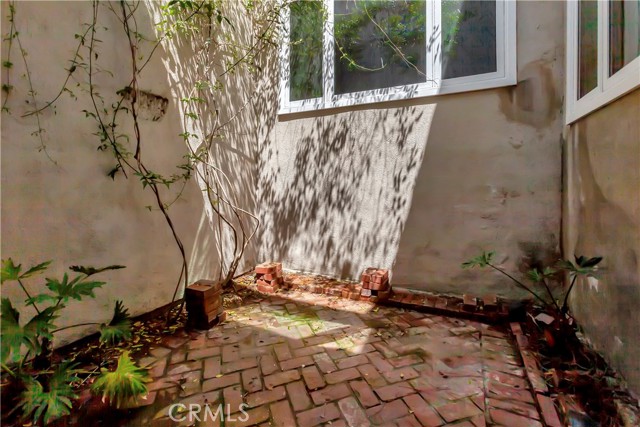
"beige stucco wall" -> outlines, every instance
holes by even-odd
[[[566,258],[575,255],[603,256],[602,267],[597,279],[591,279],[578,283],[570,301],[572,311],[589,339],[626,377],[632,389],[640,392],[640,312],[640,266],[638,260],[640,253],[640,123],[640,89],[620,99],[580,120],[570,127],[565,150],[565,190],[563,216],[563,247]]]
[[[285,267],[356,279],[365,266],[392,268],[394,285],[456,293],[493,291],[505,296],[518,297],[516,290],[490,271],[461,271],[460,263],[484,249],[495,249],[507,269],[518,269],[526,258],[554,259],[559,253],[562,117],[564,21],[564,5],[560,2],[518,2],[518,85],[512,87],[279,117],[277,121],[265,118],[259,152],[258,201],[264,223],[260,258],[282,260]],[[264,93],[265,100],[274,97]]]
[[[156,210],[149,212],[144,206],[155,204],[151,192],[143,189],[137,177],[124,178],[120,175],[113,181],[105,175],[115,164],[111,155],[97,151],[96,123],[84,115],[83,109],[90,109],[89,97],[74,82],[70,87],[78,97],[77,102],[65,94],[57,101],[55,110],[46,110],[41,117],[47,151],[52,160],[39,150],[39,140],[30,134],[37,130],[34,117],[21,117],[32,106],[25,103],[28,91],[24,66],[15,45],[12,60],[11,83],[16,87],[8,102],[10,114],[2,113],[2,258],[11,257],[24,266],[51,259],[54,263],[46,275],[60,277],[71,264],[97,265],[122,264],[128,268],[95,277],[107,280],[108,285],[96,292],[98,298],[81,303],[73,301],[58,323],[62,325],[91,321],[102,322],[109,319],[116,299],[122,299],[132,314],[141,314],[166,304],[170,301],[180,274],[180,255],[162,215]],[[82,23],[90,22],[92,7],[91,2],[16,2],[16,18],[38,99],[42,101],[52,99],[60,88],[77,44],[74,34],[82,32]],[[165,174],[172,174],[186,152],[180,133],[182,129],[174,86],[168,76],[168,54],[161,49],[143,72],[139,85],[141,89],[170,99],[166,115],[157,122],[142,120],[143,155],[150,169]],[[209,222],[204,220],[202,196],[192,181],[169,210],[187,250],[193,279],[213,276],[217,261]],[[97,88],[108,102],[130,81],[130,52],[122,26],[103,3],[100,8],[100,25],[109,29],[99,31],[99,65],[114,74],[96,73]],[[142,6],[136,14],[140,33],[152,36],[154,32],[148,12]],[[17,302],[25,298],[14,285],[3,285],[2,294]],[[2,2],[3,35],[8,30],[7,2]],[[63,336],[63,341],[87,333],[88,329],[76,329]],[[37,278],[26,281],[34,294],[44,279]],[[133,129],[123,121],[123,131],[133,137]],[[73,75],[84,85],[84,75],[77,70]],[[33,313],[28,309],[23,309],[23,320]],[[172,201],[171,192],[165,192],[166,200]]]

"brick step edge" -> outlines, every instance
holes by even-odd
[[[493,324],[498,323],[506,323],[509,318],[508,306],[502,302],[498,302],[496,309],[491,311],[482,311],[479,306],[474,311],[470,311],[468,307],[464,303],[464,298],[455,296],[444,296],[430,293],[416,292],[403,288],[400,290],[394,289],[390,298],[382,303],[385,305],[450,317],[456,317]]]
[[[546,382],[543,377],[539,364],[534,352],[529,348],[528,339],[524,334],[520,323],[516,322],[510,322],[510,329],[515,339],[518,350],[522,360],[529,384],[535,395],[538,409],[546,426],[551,427],[563,427],[566,425],[561,420],[559,411],[552,398]]]

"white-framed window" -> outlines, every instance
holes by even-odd
[[[566,123],[569,124],[640,86],[640,0],[570,0],[567,4],[567,58]]]
[[[516,84],[516,1],[508,0],[295,0],[284,14],[285,36],[280,55],[281,71],[280,114],[477,90]]]

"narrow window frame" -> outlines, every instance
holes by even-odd
[[[579,24],[579,0],[567,0],[566,56],[566,101],[565,124],[569,125],[583,117],[599,109],[634,90],[640,86],[640,55],[631,61],[613,75],[609,76],[610,65],[609,60],[610,51],[609,38],[610,34],[609,5],[609,0],[598,0],[597,25],[598,30],[597,43],[598,52],[597,57],[597,86],[581,98],[578,98],[579,70],[579,48],[578,44]]]
[[[440,0],[426,0],[425,4],[427,16],[425,46],[427,50],[426,61],[426,82],[408,85],[343,94],[334,94],[334,53],[333,30],[334,19],[333,0],[322,0],[327,14],[323,37],[323,96],[317,98],[295,101],[290,101],[290,72],[289,67],[290,21],[289,8],[283,9],[283,40],[280,50],[280,92],[279,115],[287,114],[409,99],[480,90],[515,85],[517,81],[516,30],[516,2],[512,0],[496,0],[496,72],[446,79],[440,79],[442,57],[438,58],[435,52],[441,52],[442,38],[441,32],[432,38],[436,28],[441,26],[440,14],[441,6]],[[434,43],[429,47],[429,39],[434,39]]]

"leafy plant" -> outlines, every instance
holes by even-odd
[[[578,277],[584,277],[593,276],[597,269],[597,265],[602,261],[603,257],[597,257],[589,258],[582,256],[575,256],[575,264],[568,260],[562,260],[558,262],[556,268],[546,267],[541,271],[535,268],[528,271],[526,275],[529,280],[536,284],[542,284],[547,294],[546,298],[534,291],[534,289],[496,265],[494,263],[495,251],[483,251],[481,254],[467,261],[462,263],[462,268],[472,268],[476,267],[481,268],[489,267],[508,277],[518,287],[528,292],[546,309],[555,315],[556,319],[561,322],[565,321],[568,310],[568,299]],[[553,279],[561,271],[568,271],[572,280],[570,286],[564,296],[563,302],[560,307],[550,288],[548,281]]]
[[[32,418],[34,423],[38,423],[42,416],[45,425],[51,421],[69,414],[72,407],[72,399],[78,398],[74,392],[71,384],[79,380],[73,365],[69,363],[61,363],[47,379],[44,386],[40,379],[26,375],[21,376],[25,388],[16,407],[22,410],[22,414],[24,419]]]
[[[119,408],[133,398],[147,394],[147,388],[146,383],[150,381],[149,373],[146,369],[137,367],[129,356],[129,352],[125,351],[119,358],[117,366],[115,370],[111,372],[103,368],[100,375],[95,381],[92,386],[92,392],[102,396],[103,401],[107,401]]]
[[[41,263],[22,271],[22,266],[9,258],[1,262],[1,284],[16,281],[26,296],[25,305],[32,306],[37,313],[23,325],[20,321],[20,313],[8,298],[2,298],[0,306],[2,321],[0,325],[0,351],[2,366],[20,384],[22,391],[14,409],[22,411],[23,419],[31,418],[35,424],[42,421],[46,424],[69,413],[75,395],[73,385],[78,379],[74,365],[63,363],[51,369],[52,362],[49,347],[55,333],[70,328],[92,325],[99,327],[100,341],[104,344],[112,344],[131,338],[131,323],[129,314],[122,301],[116,301],[112,318],[108,323],[89,322],[57,328],[55,322],[70,299],[81,301],[86,297],[95,298],[95,290],[101,288],[106,283],[89,279],[93,275],[106,271],[125,268],[119,264],[100,268],[80,266],[71,266],[70,270],[79,274],[71,278],[66,272],[61,279],[46,278],[44,285],[49,292],[32,295],[23,280],[44,272],[52,261]],[[108,377],[110,400],[119,402],[124,399],[146,393],[146,386],[140,387],[140,381],[145,378],[146,370],[139,368],[127,357],[121,358],[122,368],[115,371],[122,375]]]

